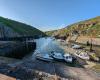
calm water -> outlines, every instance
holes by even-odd
[[[52,38],[48,37],[49,38],[41,38],[36,40],[37,48],[36,46],[36,51],[38,51],[42,54],[50,53],[52,51],[64,53],[62,48],[59,46],[57,41]]]

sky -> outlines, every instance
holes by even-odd
[[[47,31],[52,30],[59,29],[76,22],[84,20],[98,16],[100,16],[100,0],[0,0],[0,16],[1,16],[18,21],[31,25],[43,31]]]

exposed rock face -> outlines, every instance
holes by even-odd
[[[61,36],[62,35],[71,34],[76,31],[80,34],[78,35],[87,36],[91,36],[92,35],[94,37],[99,37],[100,33],[100,16],[97,17],[83,21],[78,22],[68,26],[62,29],[58,30],[55,31],[55,33],[54,31],[52,35],[56,35]]]
[[[4,25],[5,24],[0,23],[0,36],[1,38],[8,37],[16,37],[20,36],[17,32],[13,31],[14,30],[9,27]]]

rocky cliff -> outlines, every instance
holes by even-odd
[[[46,34],[41,31],[32,26],[28,25],[24,23],[19,22],[9,19],[1,17],[0,18],[0,37],[13,37],[26,36],[37,36],[35,35],[40,36],[46,36],[44,35]]]

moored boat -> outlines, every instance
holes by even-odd
[[[71,55],[67,53],[65,54],[64,55],[64,60],[67,62],[72,63],[73,61],[73,59]]]
[[[51,55],[52,58],[53,56],[54,60],[61,61],[70,62],[70,64],[73,60],[72,56],[68,53],[62,54],[64,53],[61,53],[53,52]]]
[[[86,53],[88,52],[81,51],[77,51],[76,50],[75,55],[80,58],[85,60],[89,60],[90,58],[88,54]]]
[[[82,46],[75,44],[73,44],[72,47],[74,49],[81,49],[82,47]]]
[[[52,56],[51,58],[49,54],[38,54],[37,56],[36,54],[36,59],[48,62],[51,62],[53,60]]]
[[[55,59],[53,60],[64,61],[64,57],[62,53],[52,52],[51,53],[51,57]]]

